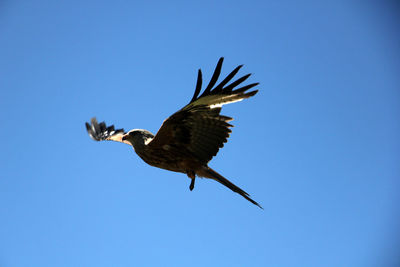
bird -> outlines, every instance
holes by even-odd
[[[198,72],[194,94],[189,103],[166,119],[155,135],[145,129],[134,129],[127,132],[123,129],[115,129],[114,125],[108,126],[104,122],[98,123],[96,117],[85,123],[88,134],[94,141],[114,141],[131,145],[136,153],[143,161],[152,166],[167,170],[186,174],[191,180],[189,187],[190,191],[194,189],[196,177],[213,179],[237,193],[255,205],[263,209],[261,205],[252,199],[249,194],[209,167],[208,163],[226,143],[233,126],[229,123],[233,118],[219,114],[223,105],[240,101],[254,96],[259,90],[247,91],[260,83],[253,83],[236,88],[249,78],[251,73],[229,83],[244,65],[239,65],[224,78],[220,83],[216,85],[220,75],[224,58],[220,57],[209,83],[200,95],[203,80],[201,68]]]

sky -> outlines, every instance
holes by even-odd
[[[400,64],[399,5],[394,1],[124,1],[2,1],[0,7],[0,267],[41,266],[269,266],[278,267],[309,266],[399,266],[400,235],[399,192],[400,160]],[[190,181],[184,174],[165,171],[146,165],[128,145],[111,142],[95,142],[88,137],[84,125],[92,117],[124,129],[142,128],[156,133],[164,119],[188,103],[193,95],[198,69],[202,69],[205,82],[209,80],[220,56],[225,57],[221,76],[226,75],[238,65],[245,64],[238,75],[252,74],[247,83],[259,82],[259,93],[253,98],[223,107],[222,114],[233,117],[235,126],[227,144],[208,165],[246,191],[263,206],[262,210],[213,180],[198,179],[194,191],[189,190]]]

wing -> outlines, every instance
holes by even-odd
[[[95,117],[91,119],[91,123],[85,123],[87,131],[89,135],[93,140],[98,141],[102,141],[107,140],[120,142],[128,144],[130,144],[129,142],[125,141],[122,140],[122,138],[125,133],[124,129],[119,129],[115,130],[113,125],[107,127],[105,123],[105,122],[98,123],[96,118]]]
[[[165,120],[155,137],[148,145],[155,147],[163,147],[167,145],[176,149],[188,150],[201,162],[206,163],[212,159],[223,146],[230,134],[232,125],[228,123],[232,118],[220,115],[221,106],[225,104],[237,102],[255,95],[258,91],[245,92],[259,83],[254,83],[235,89],[240,84],[246,80],[251,74],[246,75],[227,85],[236,74],[242,66],[242,64],[236,68],[224,79],[215,87],[222,68],[223,58],[220,58],[210,81],[203,93],[199,96],[202,84],[202,73],[199,69],[195,92],[190,102],[180,110]]]

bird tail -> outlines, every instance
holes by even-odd
[[[202,168],[200,172],[197,172],[198,175],[202,177],[209,178],[217,181],[230,189],[235,192],[239,194],[252,203],[263,209],[257,202],[250,198],[250,195],[246,192],[234,184],[212,169],[206,166]]]

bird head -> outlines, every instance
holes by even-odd
[[[134,129],[125,134],[122,138],[123,141],[127,141],[133,145],[134,147],[140,145],[145,145],[152,140],[153,136],[154,138],[153,134],[152,134],[146,130],[138,129]]]

